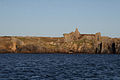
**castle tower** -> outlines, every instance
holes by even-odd
[[[78,29],[77,27],[75,31],[76,34],[80,34],[79,30]]]
[[[101,40],[101,33],[99,32],[95,34],[96,40],[99,41]]]
[[[80,36],[80,31],[79,33],[78,29],[77,27],[74,33],[74,38],[77,40]]]

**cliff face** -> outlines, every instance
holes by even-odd
[[[83,37],[78,40],[70,41],[71,42],[66,42],[64,41],[64,37],[53,38],[49,37],[0,37],[0,53],[91,53],[89,54],[97,53],[102,54],[104,53],[109,54],[113,53],[114,54],[120,54],[120,39],[118,38],[101,37],[101,39],[99,40],[93,39],[95,38],[88,36],[90,37]]]

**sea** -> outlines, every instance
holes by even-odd
[[[120,80],[120,55],[116,54],[59,54],[55,53],[51,54],[43,54],[45,53],[37,54],[20,54],[10,53],[8,54],[0,54],[0,80]]]

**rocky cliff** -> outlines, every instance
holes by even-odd
[[[52,37],[54,38],[50,37],[17,37],[3,36],[5,37],[0,37],[0,53],[88,53],[93,54],[97,53],[102,54],[106,53],[107,54],[120,54],[120,39],[118,38],[103,37],[98,41],[92,38],[92,37],[88,39],[88,37],[84,37],[79,39],[80,40],[69,41],[71,42],[66,42],[64,41],[64,37]]]

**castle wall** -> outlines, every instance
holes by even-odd
[[[72,35],[68,34],[64,34],[64,40],[65,42],[69,42],[73,40],[72,37]]]
[[[82,38],[90,40],[95,39],[95,36],[83,36]]]

